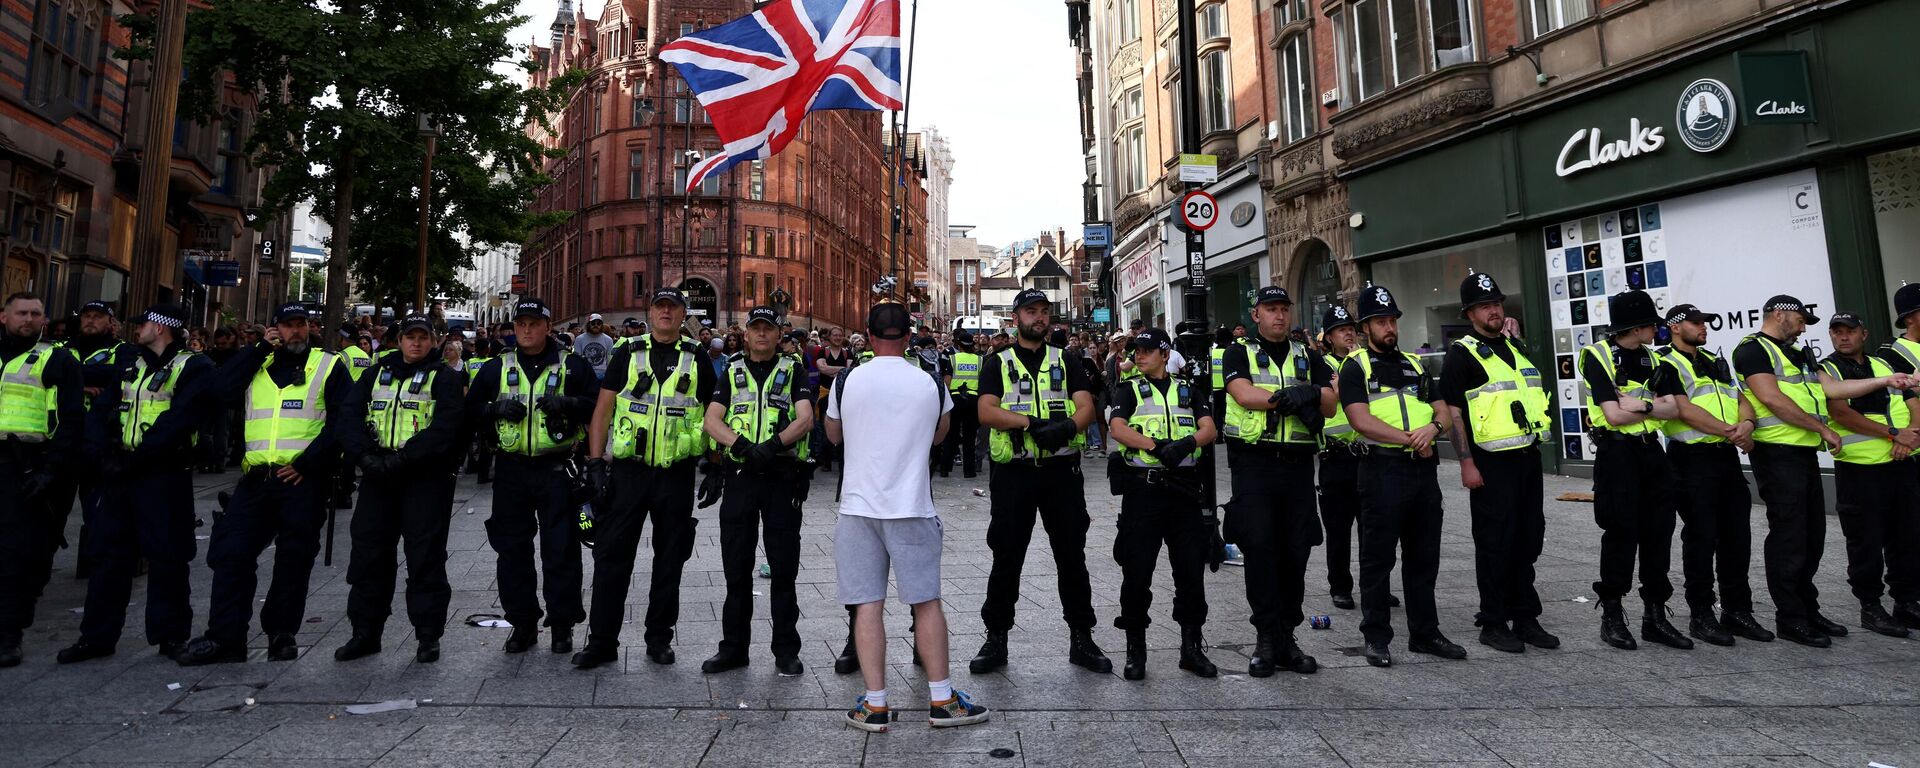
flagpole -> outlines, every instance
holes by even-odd
[[[917,48],[917,18],[918,0],[912,0],[906,65],[904,73],[902,108],[897,114],[896,126],[893,131],[893,155],[890,211],[892,216],[888,275],[895,278],[888,295],[893,297],[898,290],[898,266],[901,236],[904,216],[899,203],[900,189],[904,184],[903,162],[906,139],[904,135],[910,114],[914,53]]]

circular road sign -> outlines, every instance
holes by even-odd
[[[1179,207],[1179,213],[1182,223],[1193,231],[1205,231],[1215,224],[1219,217],[1217,202],[1214,197],[1202,190],[1192,190],[1182,197]]]

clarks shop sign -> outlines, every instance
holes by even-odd
[[[1753,124],[1774,123],[1816,123],[1806,52],[1798,50],[1781,51],[1743,52],[1736,55],[1740,77],[1742,101],[1746,107],[1745,121]]]
[[[1628,119],[1624,133],[1605,133],[1601,127],[1582,128],[1574,132],[1561,147],[1555,163],[1556,175],[1563,178],[1609,164],[1653,154],[1667,145],[1667,126],[1646,124],[1636,117]],[[1725,145],[1738,121],[1738,113],[1732,92],[1720,81],[1702,78],[1690,84],[1679,96],[1676,107],[1674,128],[1683,143],[1696,152],[1706,153],[1714,151]]]

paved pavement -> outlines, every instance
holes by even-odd
[[[772,672],[762,600],[753,667],[708,677],[697,669],[719,638],[718,611],[724,595],[713,509],[701,511],[701,542],[685,574],[677,666],[655,667],[640,654],[634,625],[621,664],[583,673],[544,648],[512,657],[498,650],[506,630],[468,627],[465,616],[498,612],[483,525],[491,500],[486,486],[460,481],[452,534],[453,615],[440,664],[416,665],[401,605],[389,625],[386,654],[342,665],[330,655],[347,638],[344,512],[336,564],[315,571],[299,661],[268,663],[258,635],[250,663],[185,670],[156,656],[131,633],[117,656],[70,667],[55,666],[52,655],[76,637],[84,584],[72,579],[73,551],[65,551],[26,644],[27,663],[0,675],[0,765],[702,765],[1240,766],[1465,763],[1525,765],[1920,765],[1920,643],[1855,632],[1829,650],[1744,642],[1734,648],[1612,650],[1601,645],[1589,586],[1596,573],[1598,539],[1589,504],[1548,501],[1547,545],[1538,567],[1546,624],[1566,641],[1560,650],[1506,656],[1474,643],[1472,550],[1464,497],[1452,464],[1441,466],[1447,513],[1438,596],[1443,630],[1470,649],[1471,659],[1454,663],[1404,653],[1404,623],[1394,669],[1372,669],[1358,655],[1357,613],[1330,608],[1318,550],[1309,574],[1308,614],[1332,614],[1332,630],[1299,632],[1301,643],[1323,666],[1314,676],[1246,677],[1245,651],[1252,641],[1240,570],[1208,574],[1211,655],[1227,675],[1202,681],[1177,670],[1170,583],[1157,583],[1150,678],[1138,683],[1070,667],[1044,535],[1034,538],[1009,669],[976,677],[957,664],[954,682],[997,711],[989,724],[938,732],[910,721],[873,736],[841,726],[840,713],[862,689],[858,676],[834,676],[830,662],[844,636],[844,611],[833,602],[831,474],[816,478],[799,573],[806,676],[782,679]],[[977,613],[987,578],[985,480],[935,480],[947,533],[946,590],[957,658],[976,650],[982,629]],[[1097,470],[1087,483],[1094,521],[1089,553],[1102,644],[1118,660],[1122,633],[1111,628],[1120,580],[1110,548],[1117,506]],[[925,681],[907,661],[905,612],[890,609],[890,691],[897,700],[920,702]],[[1820,584],[1835,619],[1853,621],[1838,524],[1831,524]],[[415,699],[419,708],[365,716],[346,713],[346,704]],[[199,480],[201,517],[208,515],[227,475]],[[195,565],[196,628],[203,627],[209,572]],[[1772,621],[1757,556],[1752,575],[1763,624]],[[1548,478],[1548,497],[1589,488],[1586,480]],[[643,615],[647,573],[641,571],[628,613]],[[137,628],[144,595],[137,584],[129,624]]]

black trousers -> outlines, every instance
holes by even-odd
[[[1361,504],[1359,488],[1360,458],[1349,452],[1344,444],[1320,455],[1318,470],[1319,512],[1325,535],[1325,557],[1327,564],[1329,593],[1335,595],[1352,595],[1354,587],[1354,580],[1350,564],[1355,523],[1360,519]]]
[[[1410,637],[1423,640],[1440,634],[1434,593],[1440,557],[1440,543],[1443,512],[1435,458],[1419,459],[1400,453],[1381,452],[1363,459],[1359,465],[1360,527],[1360,577],[1362,612],[1361,632],[1368,643],[1386,644],[1394,635],[1391,623],[1390,584],[1398,547],[1404,557],[1401,572]]]
[[[744,655],[751,644],[756,556],[761,527],[765,527],[765,552],[770,571],[769,595],[772,625],[771,648],[774,658],[796,657],[802,644],[796,627],[799,616],[795,583],[799,566],[801,513],[794,486],[801,476],[798,466],[783,461],[765,472],[736,474],[728,484],[719,507],[720,542],[726,593],[721,615],[723,636],[718,649],[723,653]]]
[[[505,618],[515,626],[532,626],[545,616],[545,626],[570,627],[587,619],[582,597],[582,559],[578,537],[578,511],[570,501],[568,482],[562,469],[565,456],[528,458],[524,456],[499,454],[495,481],[493,510],[486,524],[489,543],[497,554],[496,579]],[[535,535],[539,538],[540,564],[546,580],[542,586],[534,565]],[[547,604],[544,613],[536,593],[538,587]]]
[[[183,468],[133,469],[102,484],[102,503],[88,511],[90,530],[85,546],[93,551],[80,636],[85,643],[113,647],[122,635],[134,577],[141,557],[148,562],[144,636],[149,645],[186,641],[191,636],[190,565],[197,553],[191,470]]]
[[[1171,568],[1174,587],[1173,620],[1182,627],[1201,627],[1209,615],[1203,577],[1210,537],[1198,501],[1184,493],[1141,481],[1123,494],[1112,553],[1122,572],[1121,609],[1113,624],[1119,629],[1144,629],[1152,624],[1148,614],[1153,598],[1152,585],[1163,542]]]
[[[200,464],[206,466],[224,466],[230,444],[231,423],[234,415],[232,411],[225,409],[216,409],[207,415],[200,428],[198,447],[201,453]]]
[[[455,483],[450,469],[432,466],[381,477],[363,477],[351,523],[352,551],[347,573],[350,589],[347,612],[355,633],[379,636],[392,608],[398,569],[396,546],[404,550],[407,564],[406,603],[408,618],[421,641],[440,638],[447,622],[451,591],[446,570],[448,539]]]
[[[1260,632],[1288,634],[1303,621],[1304,575],[1312,548],[1322,542],[1322,533],[1315,509],[1313,452],[1279,453],[1235,445],[1229,461],[1233,494],[1224,523],[1223,538],[1239,544],[1244,558],[1244,575],[1251,614],[1250,623]]]
[[[1686,600],[1693,615],[1711,615],[1716,600],[1715,589],[1716,577],[1719,585],[1718,601],[1727,612],[1748,613],[1752,612],[1752,593],[1748,578],[1751,555],[1750,493],[1742,471],[1737,448],[1730,443],[1692,444],[1674,442],[1668,445],[1668,455],[1675,473],[1675,497],[1679,502],[1679,515],[1684,524],[1681,533]]]
[[[1848,581],[1854,596],[1864,603],[1878,603],[1887,589],[1898,604],[1920,600],[1920,477],[1912,460],[1869,465],[1836,462],[1837,511],[1846,543]]]
[[[1767,507],[1768,531],[1763,547],[1767,586],[1776,608],[1776,620],[1781,626],[1805,624],[1818,609],[1818,591],[1813,581],[1824,551],[1825,521],[1824,497],[1815,448],[1757,443],[1749,457],[1762,499]]]
[[[1078,458],[1043,466],[1017,463],[995,464],[991,476],[990,520],[986,539],[993,556],[986,596],[981,609],[982,622],[989,631],[1004,631],[1013,627],[1023,567],[1037,517],[1046,530],[1057,571],[1057,584],[1065,623],[1072,629],[1091,629],[1097,621],[1091,602],[1090,578],[1085,563],[1086,535],[1091,524],[1084,497],[1084,482]]]
[[[1665,453],[1657,442],[1644,442],[1601,435],[1594,469],[1595,519],[1601,530],[1600,577],[1592,586],[1600,600],[1619,600],[1632,589],[1636,556],[1640,567],[1640,598],[1648,606],[1665,604],[1674,592],[1669,575],[1673,532],[1676,518],[1669,486],[1669,467]]]
[[[1475,555],[1476,580],[1481,604],[1475,622],[1481,626],[1537,617],[1543,612],[1535,583],[1535,564],[1541,554],[1544,536],[1543,483],[1538,446],[1499,452],[1486,452],[1470,449],[1484,486],[1469,492]]]
[[[950,428],[940,448],[939,456],[935,463],[936,468],[950,468],[957,454],[963,461],[962,466],[965,472],[977,472],[979,467],[979,425],[976,395],[953,395],[954,404]]]
[[[66,512],[58,508],[62,501],[69,509],[73,500],[72,486],[54,487],[32,499],[23,499],[20,487],[24,477],[21,463],[0,463],[0,632],[20,631],[32,626],[36,604],[50,578],[54,554],[61,545]]]
[[[263,471],[249,472],[236,486],[226,513],[215,521],[209,540],[207,562],[213,573],[207,638],[234,648],[246,642],[257,583],[258,558],[270,543],[275,546],[274,566],[265,600],[260,612],[262,630],[269,636],[296,633],[303,622],[311,572],[320,548],[332,478],[325,475],[307,476],[297,485],[285,483]]]
[[[653,468],[635,460],[613,460],[607,509],[596,508],[593,593],[589,642],[602,646],[617,648],[639,544],[648,518],[653,521],[651,583],[646,614],[644,640],[649,648],[666,647],[672,642],[679,613],[679,593],[684,565],[693,552],[696,522],[692,516],[695,486],[693,460],[669,468]]]

